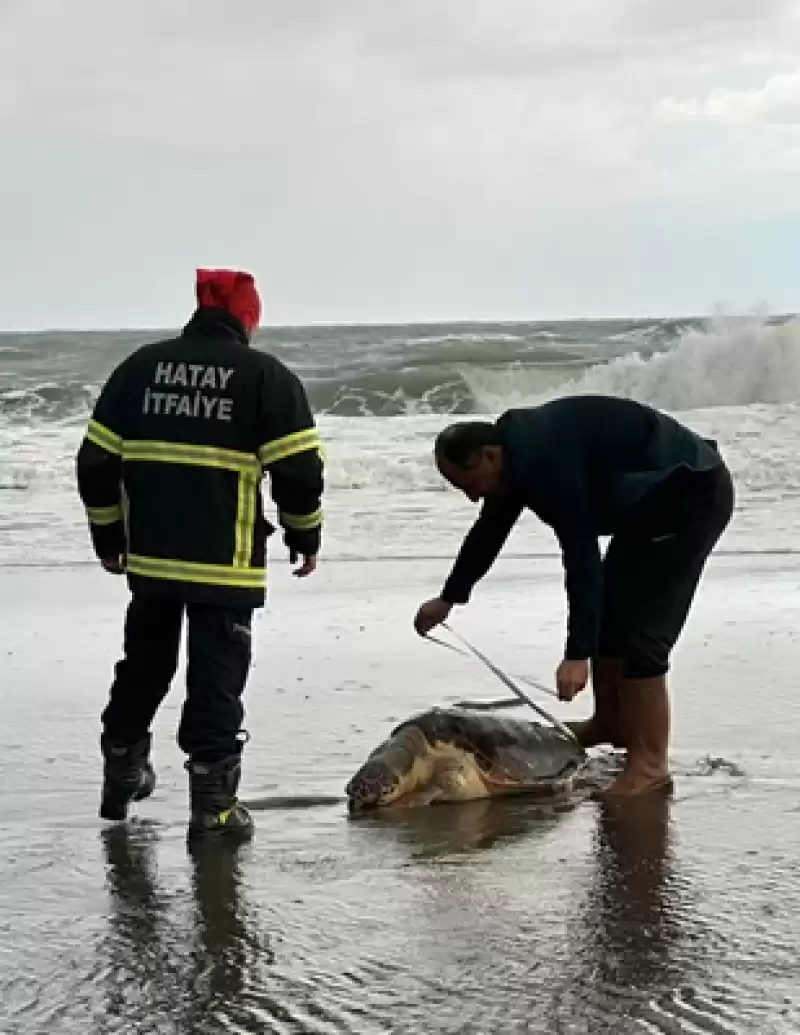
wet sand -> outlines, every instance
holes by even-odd
[[[569,811],[548,815],[521,800],[424,809],[391,818],[348,821],[342,804],[257,811],[255,840],[234,853],[215,850],[190,858],[185,847],[186,775],[173,737],[182,701],[182,671],[154,729],[159,788],[126,827],[99,822],[98,716],[121,641],[125,584],[92,568],[2,569],[2,692],[0,707],[0,1028],[3,1033],[155,1032],[463,1033],[542,1032],[797,1032],[800,1028],[800,876],[800,751],[797,746],[798,566],[794,557],[717,557],[712,564],[678,653],[673,674],[675,796],[609,809],[585,800]],[[256,660],[246,698],[249,733],[242,796],[341,795],[345,781],[393,722],[434,703],[503,696],[503,688],[477,663],[418,640],[409,627],[415,604],[435,591],[447,563],[343,563],[324,566],[315,580],[293,581],[283,565],[273,567],[271,607],[256,620]],[[500,563],[453,625],[507,670],[549,682],[559,654],[563,624],[562,575],[555,561]],[[586,714],[589,696],[571,706],[536,698],[562,718]]]

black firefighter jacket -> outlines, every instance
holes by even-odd
[[[250,347],[240,322],[221,309],[198,309],[178,337],[146,345],[133,352],[111,373],[98,398],[76,460],[78,490],[87,513],[94,551],[100,558],[125,554],[128,583],[132,592],[174,596],[186,601],[248,607],[262,607],[266,594],[266,539],[275,529],[264,517],[260,487],[266,471],[287,547],[305,555],[319,551],[322,524],[323,464],[321,443],[303,384],[280,360]]]

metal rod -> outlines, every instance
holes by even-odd
[[[571,729],[555,717],[551,715],[539,706],[524,693],[511,678],[468,641],[445,623],[441,625],[463,643],[466,648],[477,658],[524,703],[570,739],[578,743],[577,737]],[[451,646],[439,640],[434,640],[442,646]]]
[[[555,699],[559,699],[556,691],[533,679],[519,674],[512,674],[511,678],[519,682],[521,682],[540,692],[549,695]],[[469,652],[434,636],[429,633],[426,637],[429,641],[454,652],[464,657],[469,657]]]

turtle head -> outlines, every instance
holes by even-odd
[[[403,726],[386,741],[374,750],[350,780],[345,788],[349,813],[357,813],[388,806],[416,789],[428,768],[429,746],[422,732],[414,726]]]
[[[349,812],[356,813],[389,805],[399,794],[399,782],[397,777],[384,762],[378,759],[370,759],[362,766],[351,779],[346,787],[347,802]]]

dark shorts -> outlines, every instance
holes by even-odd
[[[632,517],[625,529],[613,536],[603,561],[604,575],[603,601],[598,656],[623,659],[625,678],[642,679],[660,676],[669,671],[671,652],[685,624],[708,557],[731,519],[735,497],[733,482],[725,465],[703,474],[679,472],[653,494]]]

